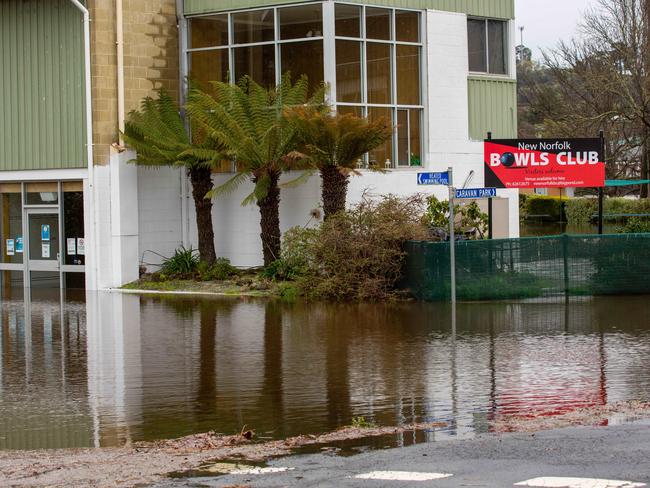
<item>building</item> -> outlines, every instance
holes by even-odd
[[[223,0],[0,0],[0,59],[3,69],[0,84],[0,196],[2,203],[0,268],[3,286],[80,286],[95,289],[117,286],[137,278],[140,264],[154,265],[180,245],[197,246],[190,187],[182,169],[152,170],[127,164],[134,155],[121,144],[119,133],[126,113],[161,86],[183,99],[184,80],[189,74],[200,81],[235,79],[248,73],[261,83],[273,84],[285,70],[329,83],[331,100],[339,110],[375,117],[389,116],[396,127],[393,139],[367,157],[392,170],[384,174],[365,171],[350,184],[350,200],[358,199],[363,192],[409,194],[420,191],[446,196],[445,187],[417,187],[417,171],[454,169],[456,186],[483,186],[482,141],[488,132],[501,139],[516,136],[516,89],[514,36],[514,0],[353,0],[349,1]],[[257,210],[239,205],[247,188],[240,193],[215,200],[214,213],[216,252],[242,267],[261,263]],[[281,224],[284,229],[308,222],[310,210],[319,206],[317,177],[302,186],[282,191]],[[518,236],[517,191],[503,190],[494,204],[498,235]],[[228,174],[215,174],[215,182],[223,181]]]

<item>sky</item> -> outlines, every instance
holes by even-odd
[[[539,48],[546,49],[553,48],[561,40],[569,40],[576,35],[577,24],[583,12],[591,6],[595,5],[598,0],[516,0],[516,15],[517,37],[516,44],[520,43],[519,27],[524,26],[523,38],[524,44],[533,50],[533,58],[539,60],[541,56]]]

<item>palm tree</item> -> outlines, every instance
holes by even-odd
[[[197,88],[192,89],[189,94],[186,109],[191,118],[217,147],[226,146],[235,158],[237,171],[235,175],[223,184],[211,191],[210,195],[218,195],[232,192],[250,178],[254,185],[252,193],[245,198],[242,204],[256,203],[259,208],[264,261],[265,267],[280,257],[281,239],[279,220],[280,187],[279,180],[282,172],[292,167],[294,160],[292,156],[298,147],[296,126],[284,115],[288,107],[304,105],[319,106],[323,104],[324,90],[319,90],[309,99],[307,76],[302,76],[294,85],[288,72],[278,85],[267,89],[261,86],[245,75],[237,84],[212,82],[213,94],[208,94]],[[201,150],[198,155],[208,156]]]
[[[345,209],[349,176],[358,174],[357,161],[366,153],[382,145],[392,135],[392,130],[386,118],[372,121],[350,114],[340,114],[325,110],[316,110],[309,107],[299,107],[289,111],[288,116],[298,128],[303,152],[311,166],[319,170],[322,181],[322,197],[325,219]]]
[[[185,166],[190,179],[196,211],[199,253],[201,259],[209,264],[213,264],[216,259],[212,218],[212,202],[207,196],[213,187],[211,167],[226,157],[224,150],[210,141],[211,152],[203,150],[204,145],[193,143],[182,119],[177,105],[165,91],[161,90],[156,99],[149,97],[142,100],[140,110],[131,111],[125,123],[124,138],[128,145],[136,151],[136,158],[130,162],[140,165],[153,167],[170,166]]]

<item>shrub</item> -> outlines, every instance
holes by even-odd
[[[477,202],[473,201],[469,203],[458,205],[455,210],[456,214],[455,230],[458,235],[468,234],[466,231],[470,231],[471,238],[477,238],[481,239],[485,238],[488,228],[488,215],[481,211]],[[431,239],[449,239],[448,233],[449,225],[449,201],[440,201],[434,196],[430,196],[427,200],[427,209],[421,221],[432,231]]]
[[[617,229],[618,233],[650,233],[650,219],[646,218],[637,217],[633,217],[628,220],[624,226]]]
[[[560,221],[562,217],[562,207],[566,199],[562,199],[559,197],[554,197],[538,195],[530,195],[525,201],[525,212],[526,218],[534,218],[551,221]]]
[[[597,199],[591,198],[574,198],[566,201],[565,208],[565,212],[568,224],[574,226],[580,226],[589,224],[591,222],[593,214],[597,212],[598,204]]]
[[[204,281],[223,281],[239,274],[239,270],[230,264],[230,260],[226,258],[220,257],[215,260],[215,262],[211,267],[204,262],[200,263],[198,271],[198,278]]]
[[[341,300],[370,300],[387,298],[396,293],[396,283],[400,277],[405,254],[403,247],[406,240],[421,240],[427,237],[427,229],[421,222],[426,200],[420,195],[403,199],[390,195],[375,199],[364,196],[361,201],[345,212],[340,212],[323,222],[318,229],[296,229],[286,242],[286,257],[304,265],[304,273],[299,281],[302,293],[311,298]]]
[[[193,274],[197,271],[199,263],[199,255],[198,250],[191,248],[187,249],[182,246],[176,250],[172,257],[164,259],[161,266],[160,274],[167,277],[185,277]]]

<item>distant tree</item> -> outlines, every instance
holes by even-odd
[[[199,253],[201,260],[213,265],[216,259],[212,218],[212,201],[208,196],[213,187],[211,167],[226,157],[225,147],[210,143],[212,150],[207,155],[203,144],[193,143],[180,114],[179,108],[168,93],[161,90],[156,99],[148,97],[142,100],[139,110],[132,111],[125,122],[124,138],[128,145],[136,151],[136,157],[132,162],[139,165],[155,167],[168,166],[184,167],[189,175],[196,212]]]
[[[650,158],[650,26],[648,19],[650,0],[598,0],[597,6],[587,12],[579,25],[579,37],[569,42],[561,42],[556,49],[544,53],[542,65],[521,63],[519,68],[520,84],[519,93],[521,130],[527,134],[554,137],[560,135],[580,137],[593,137],[603,128],[608,142],[607,150],[608,176],[613,178],[630,176],[636,171],[644,179],[648,179]],[[640,195],[647,198],[649,189],[645,184]]]

